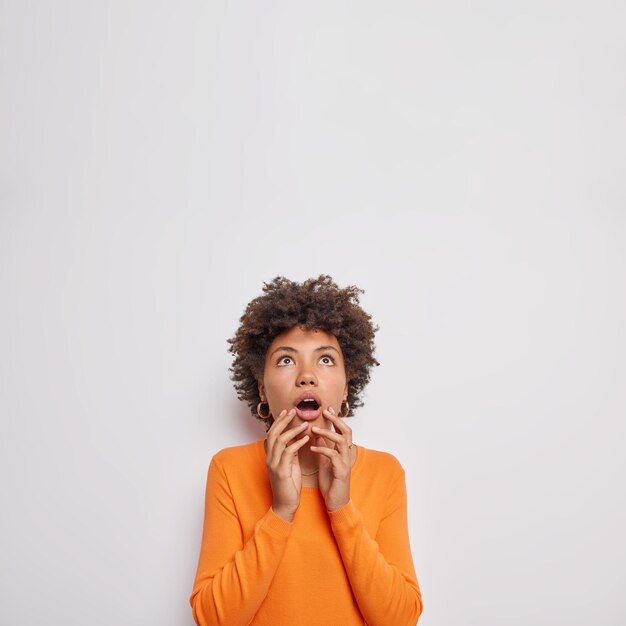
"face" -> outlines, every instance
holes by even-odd
[[[276,417],[285,409],[289,410],[295,407],[297,413],[292,423],[299,424],[304,421],[310,422],[310,426],[304,431],[303,435],[309,432],[312,425],[328,427],[328,421],[322,416],[322,410],[331,407],[339,414],[342,401],[347,399],[348,387],[342,350],[335,336],[322,330],[306,329],[296,326],[276,336],[266,352],[263,376],[258,385],[261,401],[269,403],[271,414]]]

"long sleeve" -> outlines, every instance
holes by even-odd
[[[406,493],[403,467],[392,455],[358,446],[358,454],[352,471],[350,501],[343,507],[329,514],[319,488],[303,486],[297,513],[290,524],[271,510],[272,490],[265,458],[264,439],[252,443],[223,449],[215,454],[209,466],[206,486],[204,524],[197,571],[190,599],[194,620],[198,626],[275,626],[279,625],[318,626],[325,624],[348,626],[414,626],[422,610],[421,597],[411,557],[406,516]]]
[[[413,564],[408,536],[405,476],[404,470],[398,465],[389,489],[383,514],[374,540],[368,531],[362,515],[351,500],[341,508],[328,513],[335,538],[358,606],[367,624],[371,626],[415,626],[422,611],[422,599]]]
[[[242,528],[227,478],[218,460],[214,457],[209,465],[206,489],[203,535],[197,572],[192,594],[189,599],[197,626],[221,625],[236,626],[249,624],[264,600],[285,550],[292,525],[275,514],[270,506],[254,527],[254,531],[244,545]]]

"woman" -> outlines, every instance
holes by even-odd
[[[234,357],[232,372],[238,396],[267,427],[267,439],[223,450],[214,455],[208,470],[203,537],[196,576],[190,601],[197,625],[327,626],[370,625],[399,626],[416,624],[423,606],[411,556],[406,517],[406,493],[403,468],[392,455],[353,444],[351,429],[342,418],[352,415],[354,407],[362,405],[359,395],[369,380],[371,367],[378,364],[373,355],[375,326],[359,305],[359,288],[339,289],[328,275],[299,284],[280,277],[264,285],[264,294],[250,302],[229,345]]]

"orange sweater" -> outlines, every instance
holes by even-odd
[[[300,504],[292,523],[285,521],[271,510],[272,497],[263,444],[262,440],[250,444],[223,449],[213,457],[208,470],[203,534],[197,572],[190,601],[196,623],[200,626],[226,625],[287,626],[347,626],[367,624],[374,626],[406,626],[416,624],[423,608],[410,550],[407,524],[404,470],[393,455],[357,446],[357,458],[352,469],[350,501],[335,512],[328,512],[318,488],[302,488]]]

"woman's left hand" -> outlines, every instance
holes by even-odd
[[[336,416],[332,407],[323,411],[324,416],[334,425],[335,431],[317,427],[311,427],[316,436],[314,444],[310,446],[311,451],[320,455],[318,483],[328,511],[333,511],[345,505],[350,500],[350,481],[352,461],[352,430],[343,420]],[[328,442],[334,442],[335,447],[328,447]]]

